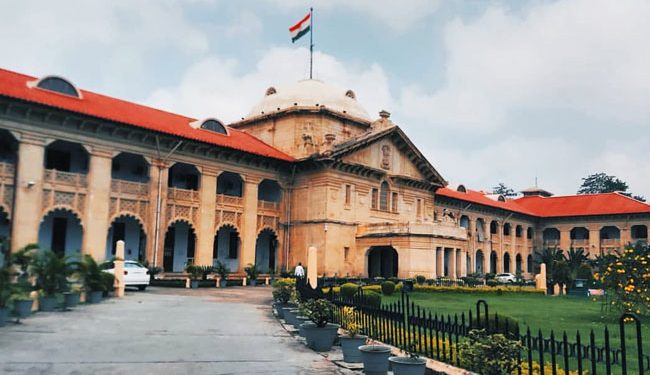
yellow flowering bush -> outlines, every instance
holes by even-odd
[[[357,318],[357,314],[355,312],[355,308],[348,306],[344,306],[342,310],[341,319],[342,327],[348,331],[348,336],[352,337],[356,336],[360,331],[362,327]]]
[[[578,375],[578,371],[566,371],[560,368],[557,368],[556,373],[553,372],[551,363],[547,362],[545,364],[543,374],[540,367],[539,362],[533,362],[533,369],[532,373],[535,375],[554,375],[552,374],[561,375]],[[528,374],[529,370],[528,361],[522,361],[521,366],[521,374]],[[517,370],[511,371],[511,375],[519,374]],[[587,375],[589,371],[583,370],[582,374]]]
[[[602,273],[597,274],[596,278],[602,280],[604,286],[613,296],[612,303],[622,311],[643,315],[650,315],[650,255],[648,246],[639,243],[635,246],[628,245],[623,252],[613,257],[607,266],[603,268]]]

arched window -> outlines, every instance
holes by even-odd
[[[73,84],[66,80],[62,78],[53,76],[43,78],[36,83],[36,87],[69,96],[80,98],[80,93]]]
[[[207,130],[218,133],[226,135],[228,134],[226,129],[224,125],[220,122],[214,119],[209,119],[205,121],[201,124],[201,128]]]
[[[389,207],[389,187],[388,183],[385,181],[381,183],[380,190],[380,204],[379,206],[381,211],[388,211]]]

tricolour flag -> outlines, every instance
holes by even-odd
[[[301,37],[309,32],[311,27],[310,26],[311,13],[308,13],[305,17],[293,26],[289,28],[290,34],[291,32],[292,43],[294,43]]]

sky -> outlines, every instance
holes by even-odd
[[[605,171],[629,183],[630,192],[650,198],[650,9],[650,1],[563,0],[559,1],[324,0],[320,1],[282,0],[235,1],[215,0],[67,1],[0,0],[0,67],[35,76],[54,74],[64,76],[81,88],[197,118],[214,117],[228,123],[246,116],[269,86],[286,84],[308,77],[308,37],[292,44],[288,28],[314,7],[314,77],[354,92],[373,119],[384,108],[449,183],[462,183],[472,189],[489,190],[501,182],[519,191],[535,184],[558,195],[575,194],[586,175]]]

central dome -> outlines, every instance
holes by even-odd
[[[368,121],[370,120],[369,115],[362,106],[357,102],[355,93],[351,90],[340,89],[338,87],[326,84],[319,80],[311,79],[306,79],[290,85],[270,87],[266,90],[265,96],[250,112],[249,117],[258,116],[264,114],[269,114],[296,107],[311,107],[315,108],[324,107],[334,112]]]

